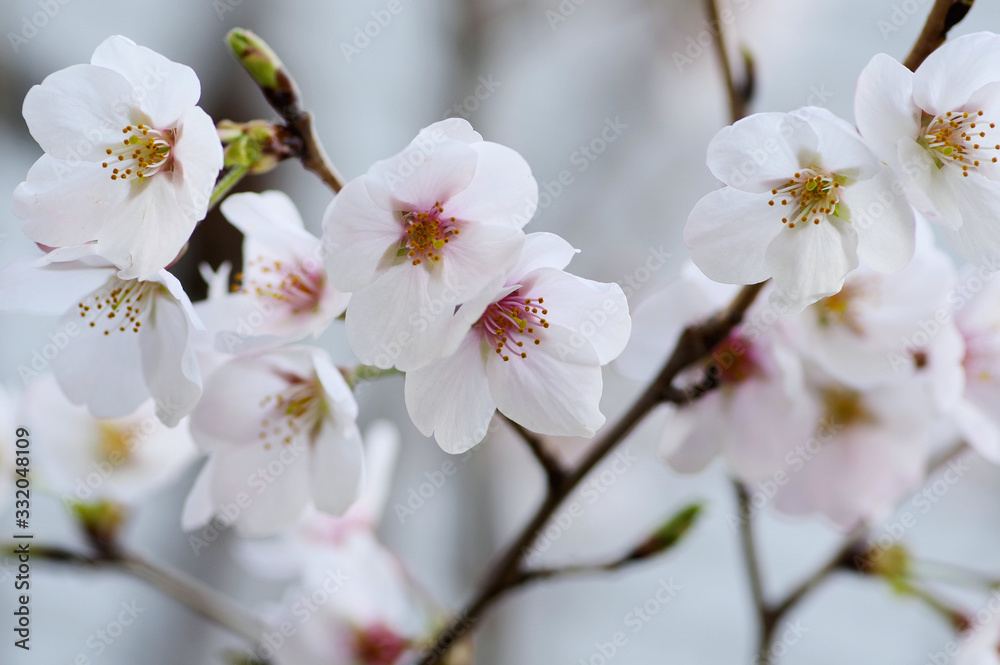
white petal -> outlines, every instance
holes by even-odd
[[[628,313],[628,303],[622,290],[616,283],[600,283],[578,277],[553,268],[540,268],[525,279],[520,294],[532,298],[543,297],[547,321],[572,331],[575,336],[583,337],[594,347],[599,364],[604,365],[616,358],[625,349],[631,330],[631,320]]]
[[[76,263],[51,265],[40,267],[33,265],[38,257],[31,256],[18,259],[0,270],[0,311],[18,311],[57,315],[76,307],[82,296],[97,289],[107,281],[110,275],[108,269],[88,267]]]
[[[128,187],[112,181],[100,164],[88,162],[70,163],[42,155],[30,169],[26,180],[18,185],[14,193],[13,210],[17,217],[27,220],[22,229],[27,236],[36,242],[53,247],[81,245],[95,240],[107,226],[113,224],[128,193]]]
[[[378,205],[372,195],[372,189],[366,181],[366,176],[350,181],[333,200],[324,213],[323,224],[323,247],[326,254],[325,261],[332,284],[338,289],[346,292],[359,291],[373,283],[395,258],[396,251],[405,235],[403,227],[392,211]]]
[[[92,64],[112,70],[123,76],[131,83],[140,99],[142,108],[149,116],[153,126],[161,129],[169,127],[188,109],[196,104],[200,96],[200,83],[194,71],[188,66],[176,63],[150,49],[137,45],[127,38],[117,35],[108,38],[97,47],[91,59]]]
[[[217,458],[210,458],[199,473],[184,503],[181,520],[183,530],[191,531],[207,524],[215,514],[216,507],[213,501],[212,487],[215,476],[218,472],[216,468]]]
[[[359,496],[364,472],[363,450],[360,433],[356,426],[351,426],[345,436],[337,425],[325,421],[313,443],[310,462],[311,472],[312,498],[317,508],[324,512],[335,515],[342,515]]]
[[[223,164],[223,150],[213,120],[201,108],[193,107],[184,112],[178,122],[174,146],[171,150],[175,170],[170,174],[172,184],[176,189],[176,199],[184,217],[198,222],[205,217],[215,184]]]
[[[491,396],[486,374],[483,340],[477,331],[471,331],[464,339],[454,354],[406,374],[405,387],[405,402],[411,419],[424,436],[433,436],[444,451],[453,454],[465,452],[483,439],[487,433],[496,406]]]
[[[829,215],[819,224],[804,223],[792,228],[787,228],[774,239],[767,249],[766,262],[776,285],[792,309],[799,309],[820,299],[838,292],[842,287],[845,276],[858,265],[857,246],[857,234],[848,223]]]
[[[442,260],[431,270],[432,289],[436,289],[449,296],[453,305],[458,305],[485,290],[494,290],[503,285],[505,279],[518,259],[524,244],[524,234],[515,228],[480,224],[466,224],[459,235],[451,240],[442,251]]]
[[[799,159],[799,146],[790,143],[783,138],[783,129],[786,125],[786,113],[757,113],[719,131],[709,144],[707,151],[707,164],[715,177],[726,184],[744,191],[760,193],[769,192],[776,184],[783,183],[801,166]],[[810,133],[807,127],[804,133]]]
[[[971,176],[962,180],[966,182],[951,181],[956,191],[961,194],[956,211],[965,219],[961,228],[954,230],[944,227],[943,232],[949,243],[961,256],[974,265],[985,267],[991,271],[995,270],[1000,252],[1000,227],[996,222],[996,214],[997,206],[1000,201],[1000,183],[979,177]]]
[[[175,427],[180,419],[192,411],[200,398],[202,390],[201,377],[194,349],[190,341],[190,329],[187,315],[179,303],[170,297],[162,296],[156,298],[155,306],[147,327],[142,330],[141,339],[143,372],[148,389],[156,402],[158,418],[169,427]]]
[[[865,144],[855,128],[826,109],[818,107],[804,107],[790,114],[790,118],[800,119],[808,124],[818,139],[819,163],[815,164],[835,174],[858,180],[871,178],[878,174],[881,166],[877,158]]]
[[[517,282],[524,276],[538,268],[547,267],[563,270],[580,250],[574,248],[564,239],[556,234],[544,232],[534,232],[526,235],[523,249],[517,263],[511,270],[511,278],[507,281],[512,284]]]
[[[898,146],[901,178],[907,197],[914,208],[929,220],[946,228],[956,229],[961,227],[963,221],[957,198],[952,189],[950,166],[938,170],[929,151],[910,139],[900,139]]]
[[[56,159],[97,162],[106,159],[105,148],[120,144],[122,129],[132,122],[131,112],[138,102],[130,83],[118,73],[90,65],[75,65],[49,75],[42,83],[31,88],[24,99],[23,114],[32,136],[47,154]]]
[[[784,230],[778,205],[769,206],[770,193],[754,194],[728,187],[710,193],[697,202],[689,215],[684,232],[684,241],[690,249],[694,263],[712,280],[732,284],[753,284],[766,280],[770,275],[764,259],[767,248],[774,238]]]
[[[487,374],[491,394],[499,409],[503,414],[532,431],[542,434],[561,436],[593,436],[606,420],[599,408],[603,384],[597,355],[589,343],[560,326],[552,325],[545,331],[542,343],[526,352],[527,358],[521,358],[512,353],[509,361],[503,361],[499,355],[487,353]]]
[[[391,194],[398,210],[429,212],[435,204],[444,203],[469,186],[475,174],[478,157],[476,150],[468,145],[452,140],[431,144],[426,147],[410,147],[395,157],[376,163],[365,177],[372,179]]]
[[[412,370],[436,358],[442,349],[444,334],[455,305],[455,301],[435,298],[428,292],[429,276],[423,266],[415,266],[405,263],[393,267],[372,285],[354,294],[346,313],[346,333],[352,349],[363,363],[385,368],[394,366],[403,371]]]
[[[277,229],[293,233],[305,232],[304,225],[298,210],[293,201],[283,191],[271,190],[259,193],[247,192],[229,195],[219,207],[225,218],[245,235],[252,235],[266,230]]]
[[[913,97],[919,107],[932,115],[959,110],[977,90],[986,85],[998,81],[1000,69],[1000,36],[989,32],[978,32],[949,40],[926,58],[913,76]]]
[[[533,217],[537,209],[538,197],[538,186],[525,159],[514,150],[492,142],[483,142],[473,145],[478,157],[473,178],[467,187],[448,200],[444,206],[446,215],[469,221],[521,228]]]
[[[858,236],[858,255],[861,261],[880,272],[894,272],[906,266],[913,256],[915,243],[915,220],[908,202],[899,190],[899,185],[889,167],[883,166],[879,175],[869,180],[859,181],[846,188],[841,200],[850,212],[850,222]]]
[[[898,161],[898,146],[900,139],[907,138],[914,141],[919,134],[921,111],[913,102],[913,74],[895,59],[885,54],[877,54],[861,73],[858,81],[854,107],[858,128],[870,147],[882,161],[895,165]]]
[[[421,130],[410,146],[418,146],[428,140],[439,142],[445,139],[456,140],[466,144],[475,144],[483,141],[482,136],[472,128],[471,124],[467,120],[460,118],[450,118],[437,122]]]

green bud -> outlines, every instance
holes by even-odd
[[[704,505],[698,501],[686,506],[677,512],[666,522],[630,553],[626,559],[631,560],[641,559],[661,553],[675,546],[687,533],[695,523],[700,515]]]
[[[119,534],[128,516],[124,507],[119,504],[105,499],[97,502],[89,503],[72,503],[71,509],[95,549],[104,554],[115,553]]]
[[[276,88],[279,84],[279,70],[283,69],[283,64],[274,51],[259,37],[254,33],[248,30],[240,28],[234,28],[227,35],[226,39],[233,53],[259,86],[266,88]]]

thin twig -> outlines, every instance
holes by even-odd
[[[972,7],[974,0],[936,0],[930,12],[922,30],[909,54],[902,64],[914,72],[931,53],[944,43],[951,28],[961,21]]]
[[[767,665],[768,660],[766,653],[770,637],[773,631],[774,623],[767,601],[764,594],[762,577],[757,548],[753,531],[753,513],[749,495],[741,482],[733,480],[733,484],[736,491],[739,509],[740,539],[745,566],[750,586],[753,603],[759,624],[759,636],[757,650],[761,665]]]
[[[735,122],[746,115],[750,92],[752,88],[749,66],[747,76],[747,83],[742,85],[737,82],[727,51],[724,30],[716,0],[705,0],[705,9],[710,23],[714,28],[717,35],[713,43],[724,77],[729,105],[731,122]],[[745,59],[746,63],[750,64],[749,59]]]
[[[491,567],[477,593],[467,606],[437,638],[432,648],[424,656],[418,665],[434,665],[442,659],[452,644],[457,641],[475,625],[484,610],[491,606],[498,597],[521,583],[520,564],[524,554],[558,508],[574,489],[605,456],[627,437],[636,426],[658,405],[677,397],[678,391],[673,385],[674,378],[704,357],[741,322],[744,315],[764,285],[757,284],[743,287],[729,306],[705,322],[690,326],[684,330],[672,354],[658,375],[626,413],[598,439],[581,461],[566,472],[565,480],[546,496],[534,515]]]
[[[521,425],[504,416],[504,420],[513,430],[517,432],[545,471],[547,478],[549,490],[551,491],[563,482],[565,477],[565,470],[562,464],[548,448],[542,438]]]

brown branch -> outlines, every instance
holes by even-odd
[[[672,385],[679,374],[703,358],[741,322],[745,313],[763,287],[762,283],[743,287],[728,307],[704,322],[690,326],[684,330],[672,354],[658,375],[626,413],[606,432],[602,435],[579,463],[567,471],[564,481],[548,494],[526,526],[493,564],[478,592],[465,608],[438,637],[418,665],[434,665],[442,659],[450,647],[472,628],[486,609],[505,592],[520,585],[524,581],[520,566],[524,554],[558,508],[574,489],[605,456],[611,451],[657,406],[667,401],[677,400],[682,393]]]
[[[944,43],[951,28],[961,21],[972,7],[974,0],[936,0],[930,12],[922,30],[909,54],[903,63],[910,71],[915,71],[929,55]]]
[[[705,0],[705,10],[709,21],[716,33],[713,43],[725,81],[730,113],[730,122],[735,122],[747,115],[747,108],[754,86],[753,63],[750,57],[744,52],[743,60],[746,68],[744,83],[737,82],[727,51],[724,30],[716,0]]]
[[[517,423],[504,416],[504,420],[513,430],[517,432],[533,454],[546,473],[549,491],[552,491],[562,483],[565,477],[565,470],[561,462],[554,456],[540,436]]]

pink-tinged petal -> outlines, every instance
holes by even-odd
[[[574,248],[564,239],[556,234],[544,232],[534,232],[526,235],[524,245],[519,260],[510,271],[511,277],[506,281],[510,284],[517,283],[522,277],[539,268],[546,267],[563,270],[580,250]]]
[[[532,431],[542,434],[561,436],[593,436],[606,420],[600,410],[603,381],[596,353],[590,344],[569,330],[552,324],[545,332],[541,344],[528,349],[526,359],[511,353],[507,362],[498,355],[488,352],[486,369],[491,394],[500,412]]]
[[[828,216],[819,224],[805,223],[782,231],[769,245],[766,255],[767,266],[787,305],[793,310],[800,309],[811,303],[840,291],[847,274],[858,266],[857,244],[858,240],[857,234],[849,223],[832,216]]]
[[[145,182],[136,182],[120,186],[129,188],[128,198],[122,202],[108,225],[101,229],[97,237],[99,253],[120,267],[119,275],[120,279],[142,279],[154,274],[174,261],[189,238],[196,224],[196,220],[186,216],[185,212],[178,204],[175,188],[169,179],[169,175],[149,177]]]
[[[323,220],[323,246],[326,256],[325,261],[332,285],[339,290],[347,292],[359,291],[373,283],[396,258],[396,252],[405,235],[402,223],[393,212],[378,205],[373,198],[365,177],[350,181],[333,200],[325,212]]]
[[[40,85],[33,86],[26,95],[23,106],[23,114],[31,135],[49,156],[62,160],[100,162],[106,159],[105,149],[110,146],[120,144],[122,129],[132,122],[131,111],[138,101],[130,83],[119,74],[104,68],[90,65],[75,65],[48,75]]]
[[[949,414],[964,438],[975,451],[994,464],[1000,464],[1000,426],[995,418],[995,414],[989,414],[967,399],[960,402]]]
[[[171,151],[173,170],[169,175],[176,192],[177,201],[184,217],[198,222],[205,217],[216,180],[223,166],[223,150],[213,120],[202,109],[195,107],[185,111],[178,122],[176,137]],[[160,178],[164,175],[157,175],[153,178]]]
[[[421,266],[412,266],[407,262],[390,269],[374,284],[354,294],[346,314],[346,334],[351,347],[361,362],[383,368],[395,367],[403,371],[409,371],[429,362],[439,355],[455,303],[452,298],[432,297],[428,290],[429,280],[428,271]]]
[[[728,185],[747,192],[763,193],[786,181],[802,164],[800,157],[804,151],[810,155],[816,151],[816,137],[805,123],[789,123],[786,113],[758,113],[743,119],[734,124],[719,131],[709,144],[707,154],[708,166],[717,179]]]
[[[841,200],[849,211],[851,224],[858,234],[858,256],[863,263],[881,272],[895,272],[906,266],[913,256],[915,244],[915,221],[910,205],[900,190],[900,185],[889,167],[883,166],[879,175],[871,179],[857,182],[846,188]]]
[[[464,339],[454,354],[406,374],[405,389],[405,402],[412,421],[424,436],[434,436],[442,450],[451,454],[463,453],[485,438],[496,406],[491,396],[486,371],[484,343],[478,331],[471,331]]]
[[[638,381],[650,381],[667,360],[685,326],[692,322],[702,320],[719,307],[702,289],[686,280],[679,280],[651,294],[631,309],[632,331],[626,348],[615,362],[614,368],[627,378]]]
[[[184,503],[181,520],[183,530],[191,531],[206,525],[216,513],[217,507],[214,503],[212,489],[217,471],[218,458],[210,458],[199,473]]]
[[[141,339],[147,332],[135,333],[128,330],[124,333],[104,335],[101,328],[82,325],[78,335],[71,338],[69,344],[52,359],[51,367],[64,393],[73,403],[86,405],[93,416],[99,418],[115,418],[131,414],[150,396],[141,367]],[[70,324],[81,325],[78,310],[68,312],[60,321],[59,328],[63,329]]]
[[[446,139],[456,140],[469,145],[483,142],[483,137],[473,129],[471,124],[467,120],[460,118],[449,118],[437,122],[421,130],[410,146],[418,146],[425,143],[429,140],[435,142],[440,142]]]
[[[915,140],[919,135],[921,111],[913,102],[913,74],[895,59],[885,54],[877,54],[859,75],[854,106],[857,125],[864,139],[881,161],[895,165],[898,161],[898,145],[901,139]]]
[[[881,171],[881,165],[873,153],[863,141],[855,128],[826,109],[818,107],[804,107],[789,114],[790,118],[806,122],[819,140],[817,150],[820,160],[815,164],[839,176],[845,176],[854,180],[865,180],[873,177]]]
[[[275,373],[273,364],[266,358],[254,356],[230,361],[218,368],[206,382],[201,400],[191,415],[190,426],[193,437],[201,449],[207,452],[216,452],[228,445],[256,445],[263,430],[263,421],[267,416],[261,404],[265,399],[279,393],[287,387],[287,382]]]
[[[424,212],[431,210],[435,203],[444,203],[469,186],[475,174],[479,154],[471,146],[452,140],[425,146],[411,146],[392,158],[376,163],[364,178],[374,180],[378,187],[388,190],[397,210]]]
[[[544,298],[545,319],[551,323],[571,331],[575,338],[586,339],[596,352],[599,364],[603,365],[615,359],[625,348],[631,332],[631,321],[628,311],[628,304],[622,289],[615,283],[600,283],[575,276],[554,268],[541,268],[530,274],[524,281],[519,294],[533,299]]]
[[[249,502],[236,519],[235,526],[238,532],[247,535],[267,535],[275,533],[295,523],[309,506],[311,499],[311,457],[307,437],[299,436],[287,445],[274,445],[269,449],[255,442],[233,447],[218,454],[217,474],[213,484],[213,498],[216,508],[236,502],[242,494],[245,498],[241,505]],[[275,473],[274,468],[281,468],[281,473]]]
[[[979,32],[949,40],[926,58],[913,76],[913,97],[919,107],[932,115],[959,110],[977,90],[990,83],[996,82],[1000,76],[1000,36],[989,32]]]
[[[201,377],[194,349],[190,341],[190,330],[188,317],[179,303],[170,297],[158,297],[151,317],[141,336],[142,364],[146,385],[156,404],[157,417],[169,427],[173,427],[194,409],[202,393]]]
[[[113,224],[128,193],[127,187],[110,180],[108,173],[98,163],[80,162],[72,164],[42,155],[30,169],[26,180],[17,186],[13,199],[13,211],[16,216],[27,221],[23,227],[24,233],[35,242],[54,247],[81,245],[95,240],[106,227]]]
[[[176,63],[148,48],[136,45],[131,39],[117,35],[108,38],[97,47],[91,59],[91,64],[117,72],[130,82],[139,98],[143,111],[150,116],[151,124],[159,129],[169,127],[188,109],[197,103],[201,92],[200,83],[196,74],[190,67]]]
[[[660,454],[674,470],[680,473],[696,473],[701,471],[721,452],[723,443],[730,437],[734,427],[721,394],[717,391],[704,396],[693,408],[677,410],[669,418],[661,435],[660,444]],[[705,417],[710,409],[714,417]]]
[[[517,261],[524,244],[524,234],[515,228],[474,224],[464,224],[458,237],[454,236],[442,252],[442,260],[432,268],[430,273],[431,289],[438,291],[455,306],[485,290],[493,291],[502,286],[511,269]]]
[[[697,202],[689,215],[684,232],[684,241],[690,249],[694,263],[712,280],[732,284],[753,284],[766,280],[770,275],[764,259],[769,243],[786,228],[781,221],[782,213],[779,206],[769,206],[768,202],[773,198],[770,193],[754,194],[728,187],[710,193]]]
[[[37,256],[19,258],[0,270],[0,311],[14,311],[58,315],[76,307],[82,296],[95,290],[107,282],[110,275],[109,269],[82,266],[78,264],[53,264],[46,266],[34,266]]]
[[[311,469],[312,500],[319,510],[332,515],[342,515],[354,502],[360,494],[364,470],[363,448],[360,433],[353,423],[346,433],[340,431],[342,427],[326,419],[321,426],[318,434],[312,444],[310,465]]]
[[[466,188],[448,199],[444,206],[446,215],[469,221],[480,223],[522,228],[536,213],[538,201],[538,186],[525,159],[513,149],[491,142],[483,142],[473,145],[478,158],[473,178]]]

